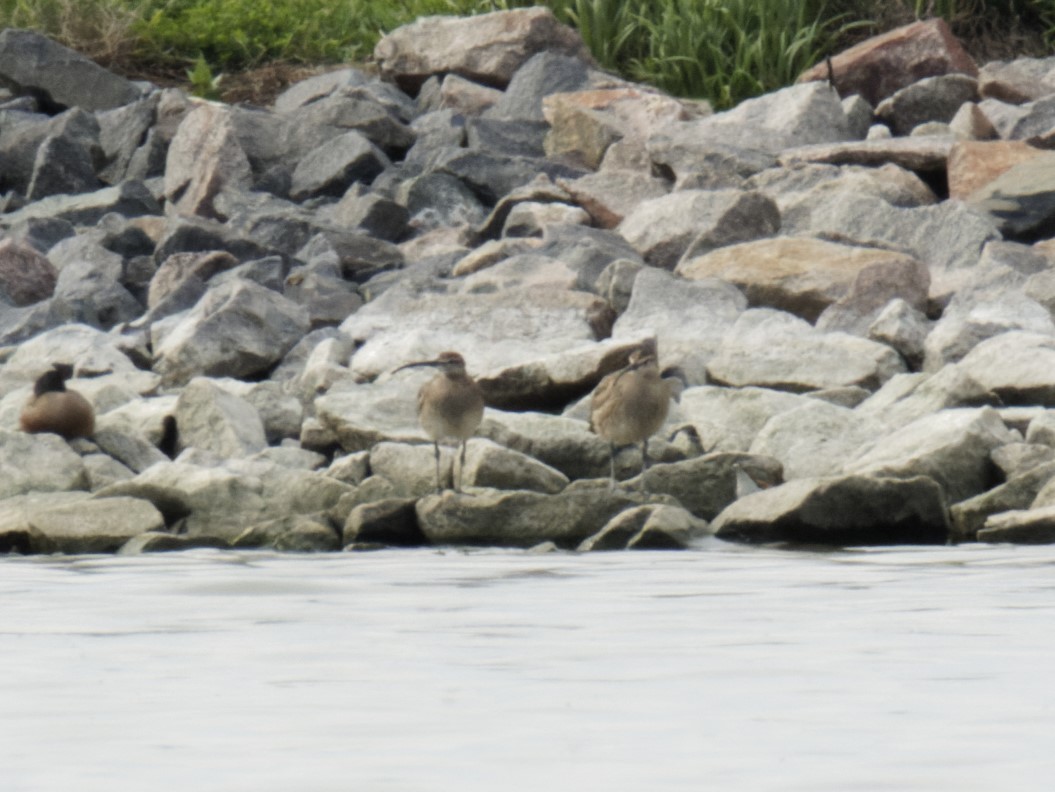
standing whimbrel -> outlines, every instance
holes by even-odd
[[[66,389],[65,382],[73,373],[72,365],[56,363],[53,367],[38,378],[34,385],[34,394],[21,412],[20,425],[23,431],[30,433],[52,432],[61,435],[67,440],[79,437],[90,437],[94,431],[94,411],[91,404],[78,392]]]
[[[591,400],[591,428],[610,444],[610,484],[615,485],[615,458],[619,447],[640,443],[642,447],[642,474],[647,469],[648,461],[647,449],[649,438],[663,426],[668,414],[670,401],[674,394],[674,382],[662,378],[658,365],[657,340],[650,338],[642,342],[639,348],[630,354],[627,366],[606,376],[597,386]]]
[[[394,373],[407,368],[426,366],[438,368],[440,372],[419,390],[417,410],[420,423],[434,444],[435,456],[437,493],[441,490],[439,441],[447,439],[460,440],[461,448],[460,471],[464,468],[467,441],[475,432],[482,420],[484,409],[484,399],[479,385],[467,374],[465,361],[461,354],[453,351],[447,351],[440,354],[436,359],[409,363],[396,369]],[[460,490],[461,472],[454,488],[456,492]]]

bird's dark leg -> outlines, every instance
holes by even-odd
[[[440,450],[438,441],[434,441],[435,470],[436,482],[436,490],[437,494],[442,493],[442,489],[440,475]]]
[[[647,471],[649,466],[648,447],[648,438],[645,438],[642,443],[642,461],[640,473],[641,486],[643,492],[645,489],[645,474]]]
[[[616,459],[617,449],[615,443],[610,442],[610,489],[614,490],[616,486],[615,457]]]
[[[457,482],[455,486],[455,491],[461,493],[461,485],[463,480],[467,441],[463,440],[461,444],[460,459]],[[454,467],[454,460],[452,454],[452,480],[454,476],[453,465]]]

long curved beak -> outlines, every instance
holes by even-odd
[[[405,364],[392,371],[392,375],[406,369],[418,367],[437,366],[442,365],[442,361],[436,360],[428,360],[424,361],[418,361]]]

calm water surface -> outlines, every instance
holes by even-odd
[[[0,558],[0,789],[86,792],[202,790],[269,792],[362,791],[629,790],[1048,790],[1055,781],[1055,548],[901,548],[820,554],[743,548],[715,541],[685,553],[531,554],[522,552],[429,550],[307,556],[201,551],[150,557]]]

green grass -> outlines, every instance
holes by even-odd
[[[1055,43],[1055,0],[638,0],[546,0],[559,18],[577,27],[599,63],[634,80],[652,83],[676,95],[708,99],[720,109],[791,83],[799,72],[867,32],[929,14],[944,16],[957,31],[997,38],[1012,29],[1039,35],[1049,47]],[[385,32],[427,14],[465,14],[530,5],[530,0],[0,0],[0,25],[36,28],[114,68],[140,71],[163,67],[186,72],[197,90],[215,88],[213,74],[243,70],[275,61],[314,64],[357,62],[368,58],[378,38]]]

